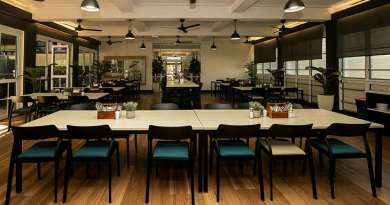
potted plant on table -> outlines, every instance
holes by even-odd
[[[264,107],[258,102],[252,101],[254,102],[249,102],[249,107],[253,109],[253,117],[255,118],[259,118],[261,114],[262,110],[264,110]]]
[[[124,107],[126,111],[126,116],[128,119],[132,119],[135,118],[135,112],[137,108],[138,104],[137,102],[129,101],[131,102],[127,102],[123,104]]]
[[[68,96],[69,96],[72,90],[71,88],[67,87],[63,89],[63,95]]]
[[[342,73],[341,72],[335,69],[330,67],[328,68],[310,66],[305,68],[307,69],[305,70],[312,70],[317,71],[319,72],[314,75],[315,80],[320,83],[324,91],[324,94],[318,94],[317,97],[318,101],[318,105],[320,109],[331,110],[333,110],[334,100],[334,96],[331,91],[330,88],[331,85],[334,81],[338,80],[338,76]]]
[[[284,68],[278,68],[274,70],[269,69],[265,69],[274,77],[271,78],[271,82],[272,80],[276,86],[281,85],[282,80],[283,82],[283,77],[285,70]]]

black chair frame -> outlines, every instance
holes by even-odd
[[[27,113],[29,116],[29,121],[31,121],[31,114],[35,112],[37,106],[35,101],[29,96],[12,96],[11,99],[10,107],[8,113],[8,118],[9,122],[8,123],[8,132],[9,132],[11,128],[12,116],[13,113],[17,113],[24,114],[25,116],[25,123],[27,123]],[[14,108],[16,103],[23,103],[23,106],[26,107],[28,106],[28,103],[32,103],[29,110],[25,112],[18,111],[14,111]]]

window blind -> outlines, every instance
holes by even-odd
[[[277,41],[276,39],[272,39],[267,41],[259,43],[254,46],[254,53],[255,63],[259,63],[276,62],[276,55]]]

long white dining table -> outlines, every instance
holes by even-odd
[[[273,124],[283,124],[292,125],[313,124],[313,131],[320,132],[326,130],[327,127],[333,123],[350,123],[361,124],[370,122],[338,113],[319,109],[304,109],[300,110],[295,110],[295,118],[273,119],[267,117],[263,117],[252,119],[249,118],[249,111],[245,110],[137,110],[135,119],[127,119],[123,110],[121,118],[116,120],[112,119],[97,119],[97,111],[60,111],[22,125],[23,127],[32,126],[55,125],[61,131],[66,133],[67,125],[84,126],[93,126],[106,124],[110,126],[115,135],[146,133],[148,132],[149,125],[168,126],[185,126],[190,125],[198,136],[198,175],[199,191],[208,191],[208,135],[216,131],[220,124],[237,125],[261,124],[261,130],[264,134]],[[370,131],[375,132],[375,179],[377,188],[382,186],[382,135],[384,126],[376,123],[371,123]]]
[[[32,94],[27,94],[23,96],[30,96],[33,100],[37,100],[37,97],[40,96],[57,96],[59,100],[63,101],[67,101],[69,96],[63,95],[60,93],[30,93]],[[109,93],[86,93],[83,95],[88,96],[88,98],[92,101],[97,101],[109,95]]]

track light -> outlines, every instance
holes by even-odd
[[[131,40],[135,38],[133,34],[132,35],[131,26],[131,21],[133,20],[129,19],[129,23],[130,21],[129,25],[128,32],[125,37],[125,39]]]
[[[211,47],[210,46],[210,50],[215,51],[217,50],[217,48],[214,41],[215,37],[214,35],[213,38],[213,43]]]
[[[95,0],[83,0],[81,4],[81,7],[80,8],[85,11],[92,12],[98,12],[100,9],[98,2]]]
[[[144,43],[144,36],[142,36],[143,40],[142,41],[142,45],[140,47],[141,50],[146,50],[146,47]]]
[[[305,7],[304,3],[300,0],[289,0],[286,4],[284,8],[284,11],[287,12],[295,12],[300,11],[304,9],[305,9]]]
[[[237,19],[234,20],[235,24],[235,28],[234,32],[231,36],[231,40],[239,40],[240,39],[240,35],[237,33],[236,29],[236,25]]]

